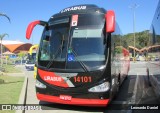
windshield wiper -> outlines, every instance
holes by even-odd
[[[63,35],[61,43],[59,46],[59,47],[55,53],[54,57],[52,59],[47,65],[46,67],[49,68],[52,64],[55,59],[59,53],[60,50],[60,57],[61,59],[62,52],[64,48],[64,44],[65,38],[64,40],[64,35]]]
[[[77,57],[78,57],[77,53],[75,51],[71,46],[70,49],[71,49],[73,54],[75,57],[75,59],[80,65],[85,72],[88,72],[89,71],[88,67],[84,62],[77,60],[76,56]]]

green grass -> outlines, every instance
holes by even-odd
[[[5,73],[21,73],[22,71],[13,65],[10,64],[6,65],[4,63],[3,68],[5,68]]]
[[[24,79],[24,77],[14,77],[10,76],[0,75],[0,79],[4,80],[4,83],[2,84],[0,84],[0,104],[18,104],[18,102],[21,90],[23,85]],[[10,111],[6,110],[8,111],[0,111],[0,113],[15,113],[15,111]]]

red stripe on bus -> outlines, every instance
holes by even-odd
[[[42,101],[52,102],[53,103],[66,104],[70,105],[85,106],[93,106],[100,107],[104,107],[108,105],[110,101],[110,99],[103,99],[105,100],[97,99],[85,99],[77,98],[73,98],[70,100],[63,100],[59,98],[61,97],[46,95],[37,93],[37,95],[36,93],[38,99]]]
[[[54,72],[50,72],[39,69],[38,68],[38,73],[41,79],[48,83],[56,86],[65,87],[69,87],[65,80],[60,76],[55,74]]]

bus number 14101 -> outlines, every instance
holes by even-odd
[[[76,77],[75,75],[74,80],[74,82],[83,82],[81,83],[85,82],[84,83],[92,82],[92,80],[91,76],[80,76]]]

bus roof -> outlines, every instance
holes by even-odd
[[[101,13],[105,14],[106,12],[107,11],[103,8],[101,8],[95,5],[91,4],[83,4],[81,5],[77,5],[66,8],[62,10],[58,13],[52,16],[51,19],[54,18],[62,16],[76,14],[91,13]]]

